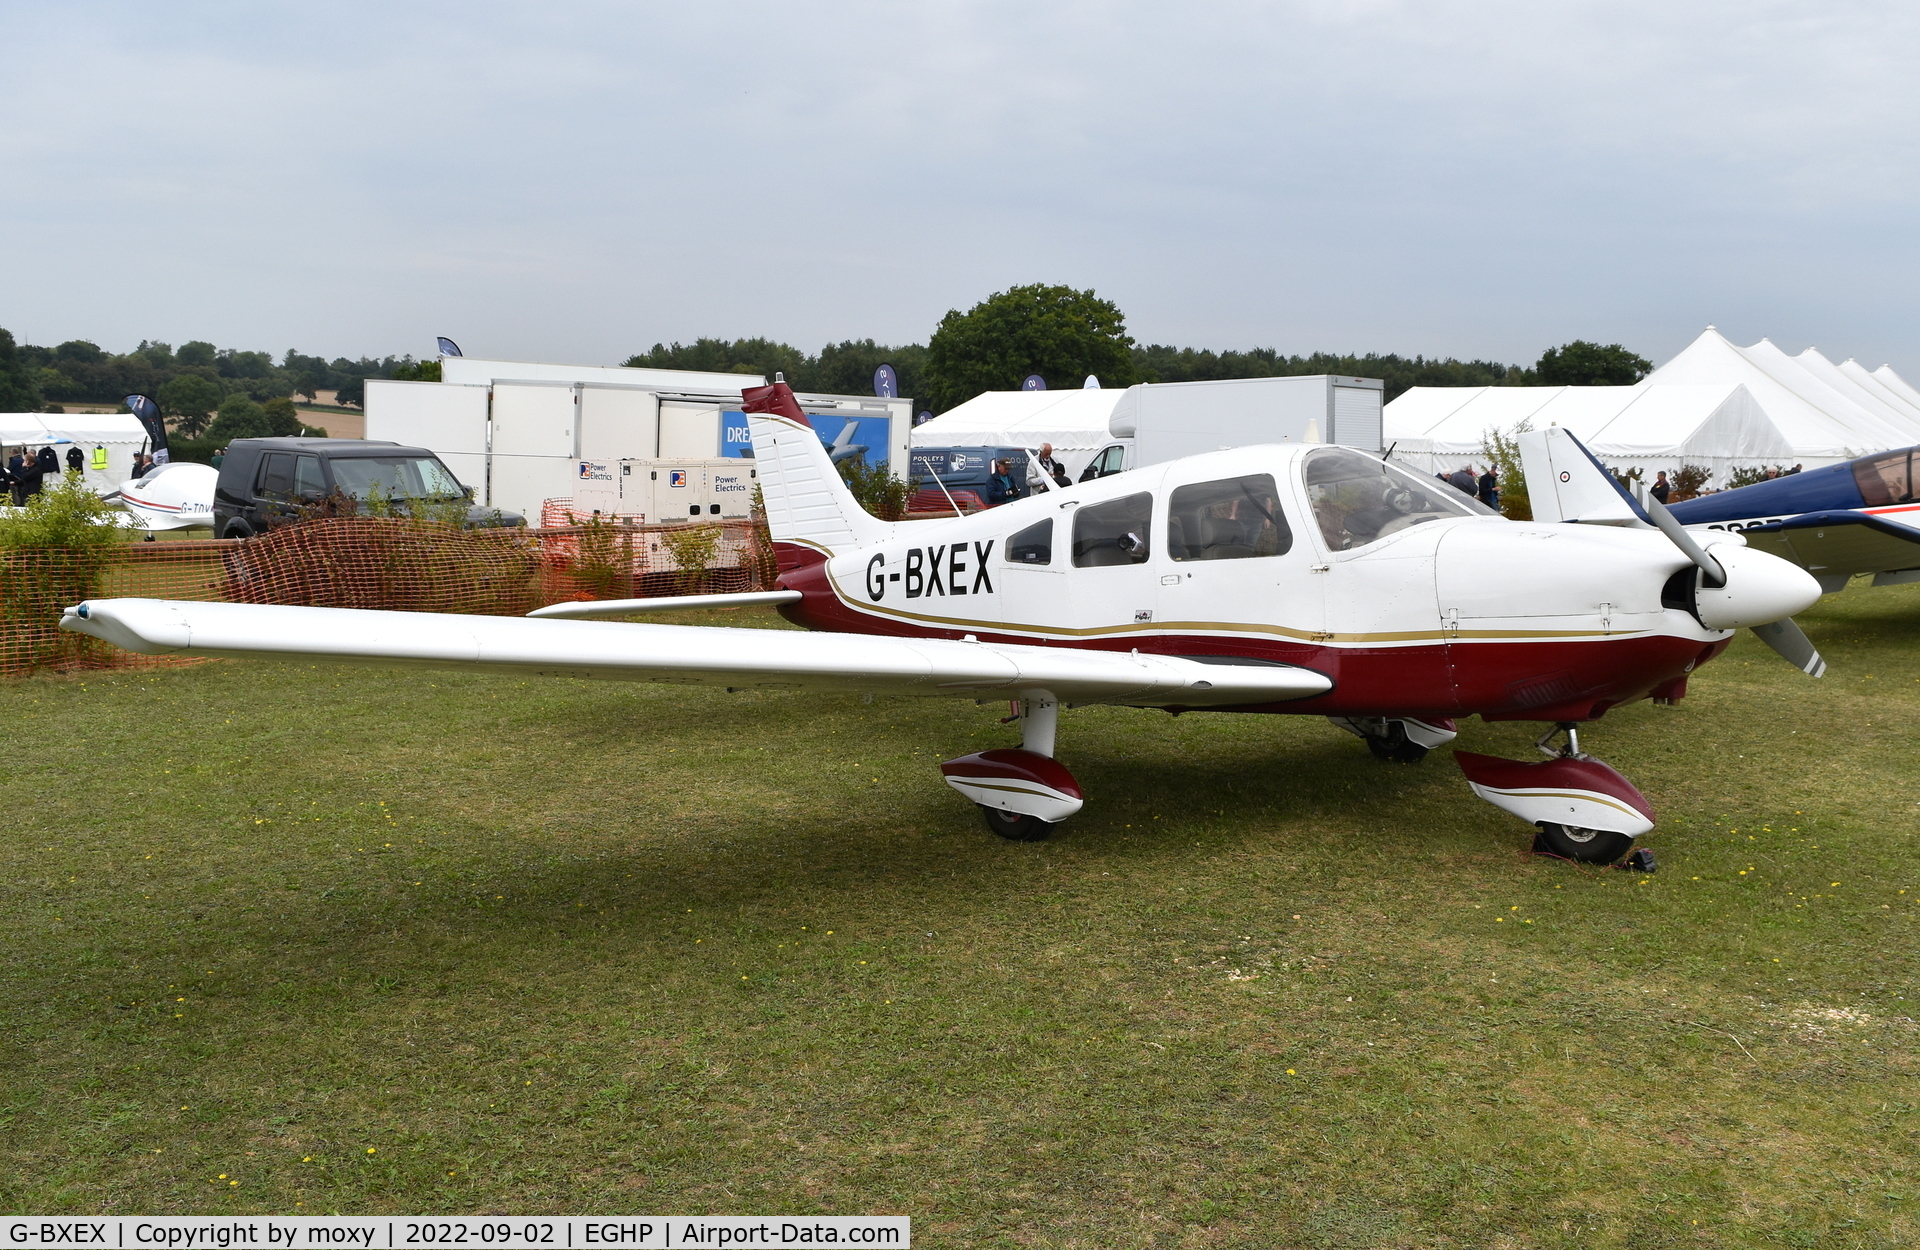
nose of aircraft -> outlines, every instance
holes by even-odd
[[[1441,609],[1465,619],[1511,619],[1589,616],[1605,611],[1616,617],[1655,616],[1662,611],[1662,590],[1669,577],[1691,563],[1658,532],[1592,525],[1496,522],[1463,522],[1448,529],[1437,551],[1436,585]]]
[[[1442,611],[1456,610],[1461,618],[1531,618],[1583,615],[1603,610],[1616,619],[1665,611],[1664,597],[1675,574],[1694,568],[1690,559],[1657,530],[1581,524],[1461,524],[1448,531],[1439,546],[1435,580]],[[1753,627],[1784,620],[1820,599],[1820,584],[1804,570],[1781,558],[1732,542],[1710,546],[1709,554],[1725,575],[1723,585],[1713,586],[1697,573],[1694,605],[1701,623],[1714,631]]]
[[[1816,579],[1802,568],[1776,556],[1750,548],[1724,544],[1709,547],[1708,554],[1724,571],[1726,584],[1717,588],[1702,583],[1697,592],[1697,610],[1702,623],[1715,630],[1753,627],[1779,621],[1809,607],[1821,597],[1821,589]]]

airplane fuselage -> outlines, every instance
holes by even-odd
[[[1463,495],[1344,449],[1270,446],[1203,455],[1054,491],[965,517],[900,525],[888,541],[830,554],[798,543],[779,543],[780,585],[803,594],[781,610],[791,621],[814,630],[985,640],[1300,665],[1334,681],[1322,696],[1243,710],[1339,715],[1588,721],[1608,708],[1651,695],[1675,699],[1688,674],[1725,647],[1731,632],[1707,628],[1677,603],[1671,581],[1690,566],[1661,534],[1587,526],[1513,523],[1463,503]],[[1379,477],[1387,495],[1427,492],[1411,509],[1379,525],[1372,478],[1329,472],[1327,459]]]

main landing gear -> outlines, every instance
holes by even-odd
[[[1040,841],[1049,836],[1055,825],[1079,811],[1085,801],[1079,786],[1068,770],[1053,759],[1059,704],[1049,691],[1027,691],[1020,701],[1019,716],[1024,736],[1021,749],[995,749],[946,761],[940,766],[948,784],[981,808],[989,830],[1013,841]]]
[[[1454,756],[1478,797],[1538,826],[1537,849],[1582,863],[1612,863],[1632,849],[1635,837],[1652,829],[1655,817],[1649,801],[1621,774],[1580,750],[1576,723],[1562,721],[1535,743],[1550,758],[1545,762],[1526,763],[1460,751]],[[1563,734],[1566,741],[1555,746],[1553,742]]]

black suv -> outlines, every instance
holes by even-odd
[[[307,517],[334,498],[351,501],[364,513],[370,500],[451,502],[473,496],[431,451],[383,441],[318,438],[277,437],[233,440],[220,467],[213,506],[215,534],[223,538],[246,538]],[[466,524],[476,527],[513,527],[527,524],[521,515],[471,505]]]

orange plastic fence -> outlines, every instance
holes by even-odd
[[[752,590],[770,585],[774,563],[764,529],[747,520],[670,527],[601,523],[541,529],[467,530],[385,517],[313,520],[248,540],[133,542],[90,561],[65,550],[0,551],[0,675],[16,676],[42,669],[66,670],[178,663],[167,658],[140,656],[56,627],[62,609],[85,598],[142,597],[516,616],[546,604],[568,600],[643,597]]]

